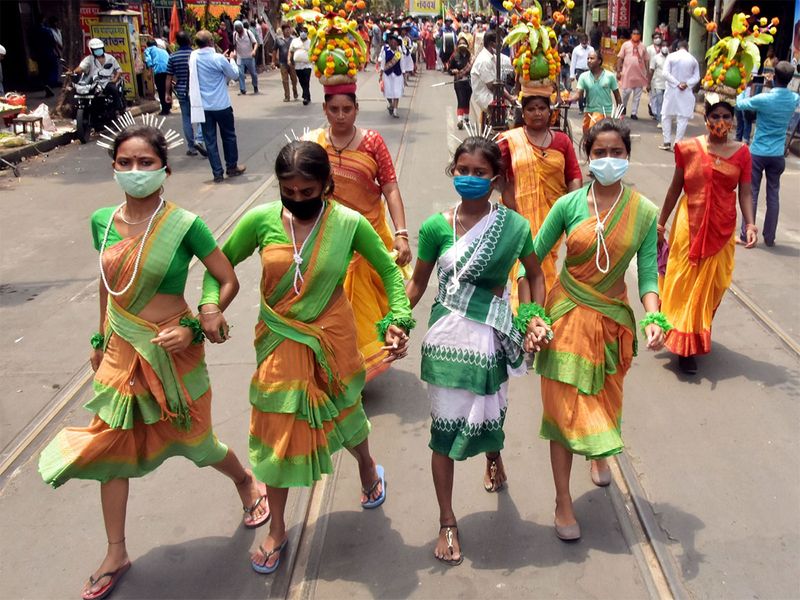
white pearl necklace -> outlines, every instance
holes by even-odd
[[[318,215],[313,227],[298,251],[294,226],[294,218],[289,210],[290,229],[294,253],[293,254],[293,259],[295,266],[295,270],[293,282],[294,291],[298,295],[301,293],[298,284],[299,281],[301,287],[304,282],[304,278],[300,269],[304,261],[302,253],[311,237],[318,226],[325,211],[327,203],[324,201],[322,207]]]
[[[591,194],[591,198],[594,206],[596,223],[595,228],[595,232],[597,237],[596,256],[596,264],[598,271],[604,274],[608,273],[610,269],[610,255],[606,243],[604,233],[606,223],[612,214],[624,191],[624,186],[620,183],[620,191],[617,197],[607,213],[606,217],[601,222],[594,191],[594,182],[590,188]],[[601,267],[600,258],[601,246],[605,256],[605,268]]]
[[[160,196],[160,202],[150,217],[148,224],[141,241],[135,261],[133,273],[129,282],[123,289],[118,291],[112,290],[108,282],[103,266],[103,255],[106,245],[111,227],[113,223],[115,215],[120,212],[126,203],[121,204],[112,214],[106,227],[99,255],[99,263],[101,279],[108,293],[113,296],[119,296],[124,294],[130,289],[134,282],[139,269],[144,247],[155,217],[165,204],[165,201]]]
[[[490,210],[482,219],[486,219],[483,227],[477,239],[477,244],[475,250],[459,273],[458,264],[458,244],[459,240],[456,233],[457,223],[459,223],[458,210],[460,203],[454,208],[453,229],[453,245],[455,257],[453,265],[453,280],[447,285],[446,292],[451,295],[456,293],[460,288],[460,277],[470,268],[476,257],[483,238],[487,231],[490,223],[489,217],[495,209],[495,205],[490,204]]]

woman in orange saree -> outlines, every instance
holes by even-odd
[[[268,535],[250,561],[255,572],[269,574],[277,570],[288,539],[284,515],[289,487],[307,487],[333,471],[332,454],[346,447],[357,459],[362,487],[361,508],[377,508],[386,498],[383,469],[370,454],[368,439],[370,427],[360,398],[365,379],[364,361],[357,348],[354,315],[342,287],[352,252],[357,251],[376,268],[387,290],[391,310],[378,326],[373,322],[373,337],[383,340],[388,360],[404,357],[408,331],[414,324],[399,270],[376,233],[362,215],[330,200],[331,171],[326,151],[316,143],[305,141],[287,144],[278,155],[275,169],[280,185],[281,201],[256,207],[243,216],[222,249],[235,266],[258,250],[262,262],[261,303],[255,334],[257,367],[250,384],[251,423],[249,441],[251,465],[258,480],[266,482],[272,517]],[[226,305],[213,274],[205,275],[201,310],[224,310]]]
[[[657,208],[634,190],[622,184],[621,179],[627,169],[630,152],[630,133],[625,127],[607,118],[594,127],[585,138],[584,147],[595,182],[560,198],[553,207],[534,241],[536,255],[543,259],[562,235],[566,234],[566,257],[558,279],[548,294],[545,307],[552,322],[553,340],[536,355],[535,367],[541,378],[543,413],[540,436],[550,441],[551,464],[556,488],[555,533],[561,540],[570,541],[580,539],[580,528],[574,513],[569,485],[573,453],[591,459],[591,476],[594,483],[601,486],[610,484],[610,471],[605,459],[622,451],[621,429],[623,380],[637,351],[636,328],[633,312],[628,302],[624,276],[630,262],[637,257],[639,296],[648,314],[641,324],[646,335],[648,348],[655,350],[661,347],[667,325],[658,309],[656,250],[656,226]]]
[[[169,174],[166,137],[153,127],[129,127],[117,136],[112,151],[115,178],[126,193],[123,206],[98,209],[92,217],[93,238],[101,259],[100,330],[92,339],[91,367],[95,370],[94,397],[85,406],[96,415],[88,427],[63,428],[40,454],[39,470],[44,480],[55,488],[73,478],[98,480],[108,542],[107,553],[99,568],[91,575],[81,594],[85,600],[107,597],[131,565],[125,542],[125,518],[130,478],[144,476],[172,456],[184,456],[199,466],[212,466],[232,479],[245,506],[245,527],[263,525],[269,517],[266,498],[249,471],[245,471],[235,454],[217,439],[211,427],[211,390],[205,362],[201,326],[192,315],[183,296],[191,258],[196,255],[223,283],[223,296],[231,298],[238,288],[236,277],[205,224],[195,215],[161,199],[162,184]],[[221,318],[217,326],[228,329]]]
[[[396,263],[402,267],[410,264],[411,256],[404,207],[390,153],[383,139],[377,131],[359,128],[355,123],[358,112],[358,105],[355,94],[356,85],[326,86],[323,107],[330,127],[310,132],[305,139],[319,143],[327,151],[333,171],[334,185],[333,199],[365,216],[382,240],[387,250],[396,252]],[[385,288],[374,268],[357,253],[351,262],[344,285],[345,293],[355,313],[359,348],[365,359],[367,382],[386,370],[390,364],[384,361],[387,355],[374,334],[374,324],[387,314],[389,307]],[[387,205],[395,230],[393,235],[386,220]]]
[[[751,162],[749,149],[745,144],[728,139],[728,134],[733,124],[733,108],[727,102],[718,102],[713,105],[706,104],[707,135],[685,140],[675,146],[675,174],[666,195],[659,219],[659,244],[664,243],[666,224],[680,197],[680,201],[669,238],[669,253],[665,276],[660,279],[662,310],[674,328],[667,335],[665,346],[678,357],[679,368],[690,375],[698,372],[695,356],[710,353],[712,320],[726,290],[730,286],[734,266],[735,232],[737,221],[737,198],[745,222],[746,248],[754,247],[757,240],[757,229],[754,223],[750,188]]]
[[[571,140],[563,133],[549,129],[553,112],[550,104],[553,86],[533,86],[525,83],[522,92],[522,108],[524,126],[501,133],[498,143],[505,161],[507,182],[502,195],[503,203],[526,218],[534,235],[539,231],[549,211],[558,198],[581,187],[582,175]],[[557,278],[556,263],[560,243],[556,243],[550,253],[544,258],[541,266],[545,276],[545,288],[549,291]],[[517,287],[515,283],[512,290],[512,297],[516,299]],[[512,282],[517,280],[516,269],[512,274]]]

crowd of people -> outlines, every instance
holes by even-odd
[[[686,119],[693,113],[698,66],[681,40],[670,53],[659,36],[646,48],[636,32],[619,50],[616,73],[606,69],[587,35],[562,36],[557,50],[570,64],[557,75],[586,115],[580,149],[589,166],[586,180],[571,138],[552,127],[557,107],[554,87],[525,81],[503,92],[520,105],[521,125],[498,136],[468,134],[445,168],[453,183],[453,206],[423,221],[414,266],[404,203],[392,159],[381,133],[360,126],[356,79],[324,79],[323,111],[329,124],[283,146],[273,164],[280,198],[246,212],[220,248],[201,219],[163,198],[171,170],[166,136],[153,126],[122,127],[111,147],[114,176],[122,191],[122,204],[97,210],[91,219],[93,244],[100,254],[99,330],[91,338],[95,396],[86,406],[94,415],[89,426],[62,429],[42,452],[38,465],[44,481],[56,488],[73,478],[98,480],[108,543],[105,556],[82,590],[84,600],[108,596],[131,565],[127,551],[125,518],[130,479],[146,475],[171,456],[184,456],[199,466],[212,466],[232,480],[242,502],[244,527],[270,526],[249,562],[262,575],[278,570],[288,542],[285,514],[289,488],[309,486],[333,469],[332,454],[344,448],[355,457],[360,483],[359,506],[373,510],[387,500],[386,473],[369,449],[370,424],[362,404],[363,385],[406,356],[415,321],[413,314],[436,270],[435,297],[422,343],[420,378],[427,383],[431,407],[431,468],[441,523],[433,556],[452,567],[464,561],[453,498],[455,462],[483,454],[486,460],[482,485],[487,492],[501,492],[508,477],[502,458],[509,377],[526,374],[529,355],[541,382],[542,414],[539,436],[548,441],[555,493],[554,534],[570,543],[582,537],[570,490],[573,456],[585,456],[594,485],[610,485],[609,458],[621,452],[624,379],[638,350],[638,330],[651,351],[666,346],[685,373],[697,373],[696,356],[710,353],[712,319],[731,280],[736,240],[753,249],[759,240],[755,217],[761,173],[768,179],[764,243],[775,244],[782,154],[776,144],[800,98],[786,88],[795,70],[787,61],[774,64],[773,89],[736,102],[739,109],[756,112],[756,136],[751,146],[731,138],[735,114],[732,99],[705,96],[705,134],[685,140]],[[179,99],[188,154],[207,153],[216,182],[242,174],[228,83],[235,80],[245,95],[247,71],[255,94],[259,89],[254,57],[261,42],[238,20],[226,47],[219,53],[211,31],[177,35],[178,50],[167,57],[153,50],[148,59],[165,74],[158,92],[165,106]],[[393,118],[406,81],[424,67],[453,75],[459,129],[468,125],[472,100],[484,111],[492,100],[500,30],[479,18],[436,22],[403,18],[361,22],[369,64],[375,64]],[[257,252],[261,265],[258,319],[254,335],[256,369],[250,380],[249,469],[215,436],[210,418],[211,389],[203,342],[224,343],[230,335],[225,313],[240,291],[235,267]],[[664,129],[666,149],[674,151],[676,169],[660,209],[625,181],[633,150],[632,137],[620,106],[636,121],[643,89],[650,90],[649,107]],[[284,100],[309,102],[310,59],[306,27],[284,24],[273,58],[280,68]],[[207,268],[196,314],[184,296],[190,260],[195,256]],[[636,323],[625,283],[626,270],[636,260],[637,294],[646,316]]]

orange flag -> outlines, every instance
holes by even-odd
[[[173,0],[173,4],[170,21],[169,32],[169,40],[170,44],[174,44],[176,40],[176,36],[181,27],[180,22],[177,5],[177,0]]]

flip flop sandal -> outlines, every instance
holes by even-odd
[[[266,551],[261,544],[258,548],[264,556],[263,562],[254,560],[251,559],[251,566],[256,573],[265,574],[270,574],[277,570],[281,561],[281,557],[280,553],[284,550],[288,543],[288,537],[277,547],[270,551]],[[269,559],[275,554],[279,554],[279,556],[275,563],[271,566],[267,566]]]
[[[491,458],[487,457],[487,461],[489,461],[490,485],[484,484],[484,488],[487,493],[493,493],[501,491],[504,487],[504,483],[497,484],[496,480],[497,470],[497,460],[501,457],[499,452],[495,457]]]
[[[83,600],[101,600],[110,595],[123,576],[131,568],[131,562],[128,561],[116,570],[104,573],[95,579],[92,575],[89,578],[90,587],[93,587],[96,583],[104,578],[110,578],[107,584],[94,593],[84,592],[82,595]]]
[[[249,508],[245,506],[242,508],[245,515],[243,519],[243,524],[246,528],[251,529],[257,528],[266,523],[270,518],[271,514],[267,502],[267,498],[266,494],[259,497]],[[252,519],[255,512],[262,503],[263,502],[267,508],[261,516],[256,519]],[[248,522],[247,519],[249,516],[252,520]]]
[[[381,465],[377,465],[376,470],[378,477],[368,490],[362,488],[362,493],[367,497],[367,501],[361,503],[362,508],[367,509],[373,509],[378,507],[383,504],[386,498],[386,492],[385,473],[384,469]],[[379,484],[383,487],[380,496],[374,500],[369,500]]]
[[[453,543],[454,537],[453,530],[457,530],[457,524],[451,525],[444,525],[440,527],[440,533],[444,528],[449,554],[452,558],[454,551],[454,547]],[[463,561],[463,553],[461,553],[457,559],[441,557],[435,557],[440,561],[450,566],[459,566]]]

